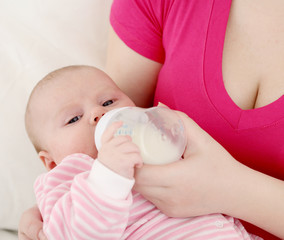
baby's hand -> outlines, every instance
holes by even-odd
[[[101,141],[102,146],[98,153],[98,160],[110,169],[124,177],[131,179],[134,177],[134,173],[135,167],[140,168],[143,163],[138,146],[132,142],[132,138],[129,136],[114,136],[115,132],[122,126],[122,122],[115,122],[103,133]]]

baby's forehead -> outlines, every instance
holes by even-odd
[[[48,93],[53,92],[60,86],[71,85],[67,83],[69,78],[67,72],[62,72],[64,73],[61,73],[51,77],[49,76],[46,77],[39,82],[34,91],[34,95],[38,97],[39,97],[46,94],[46,92],[48,96]]]
[[[35,117],[37,120],[39,116],[44,115],[44,114],[47,110],[48,109],[53,107],[54,103],[53,99],[58,95],[58,98],[60,93],[60,92],[57,91],[59,82],[54,78],[50,79],[44,79],[39,82],[33,90],[29,101],[29,105],[28,109],[31,114],[31,118],[34,119]]]
[[[35,102],[39,101],[39,100],[44,98],[48,96],[51,91],[56,88],[56,83],[54,81],[50,80],[51,81],[43,81],[39,82],[37,86],[34,89],[31,97],[31,101],[32,103]]]
[[[116,86],[114,83],[107,75],[102,72],[95,69],[83,68],[79,69],[69,69],[61,71],[56,72],[46,76],[36,87],[35,92],[34,90],[35,99],[39,98],[44,99],[48,99],[51,95],[59,97],[63,93],[67,94],[77,90],[84,91],[91,91],[94,93],[101,90],[103,88],[113,89],[114,87],[116,90]]]

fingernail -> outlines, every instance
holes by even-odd
[[[39,235],[38,233],[39,240],[47,240],[47,239],[44,233],[43,234],[43,230],[40,230]]]
[[[168,108],[167,105],[163,104],[162,102],[158,102],[158,105],[156,106],[164,107]]]

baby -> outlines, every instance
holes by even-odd
[[[138,193],[133,191],[135,168],[143,166],[142,159],[138,147],[134,144],[129,136],[114,136],[115,131],[123,124],[119,122],[113,123],[102,136],[102,147],[98,153],[94,141],[94,131],[99,120],[106,112],[119,107],[134,106],[134,104],[115,84],[105,73],[93,67],[87,66],[70,66],[56,70],[49,74],[38,83],[32,92],[27,106],[25,118],[27,132],[40,158],[48,171],[37,178],[34,186],[38,205],[44,222],[43,231],[49,239],[134,239],[260,239],[247,233],[240,222],[236,219],[220,214],[214,214],[190,218],[170,218],[165,215],[151,203]]]

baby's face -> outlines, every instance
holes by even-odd
[[[35,104],[34,108],[36,113],[35,118],[37,130],[40,135],[41,146],[45,147],[43,150],[47,152],[57,165],[63,158],[72,153],[84,153],[94,158],[97,158],[97,151],[94,142],[94,132],[98,121],[103,114],[115,108],[129,106],[134,106],[134,103],[123,93],[119,89],[111,79],[102,72],[95,70],[84,70],[68,72],[55,78],[60,78],[48,82],[44,88],[40,89],[38,99]]]

